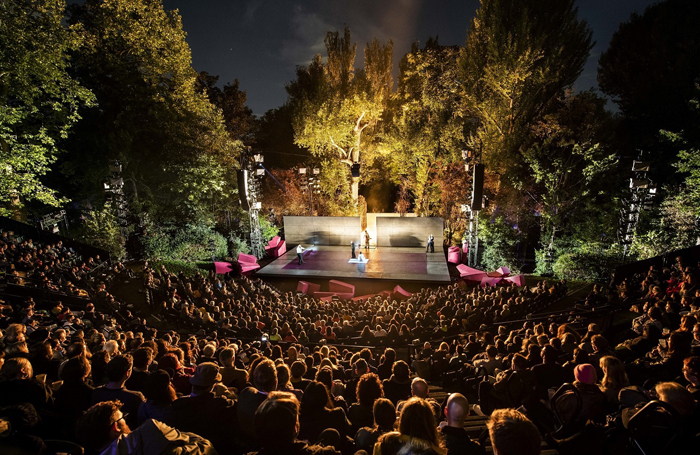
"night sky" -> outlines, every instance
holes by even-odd
[[[248,105],[257,116],[283,104],[286,99],[285,84],[295,77],[295,66],[308,64],[316,53],[326,54],[323,40],[327,31],[342,30],[345,25],[349,26],[354,40],[358,43],[356,66],[361,66],[363,46],[375,36],[382,42],[392,39],[394,43],[394,63],[396,76],[398,62],[415,40],[424,44],[429,37],[439,36],[439,43],[449,45],[464,45],[469,24],[479,5],[479,0],[195,0],[163,0],[166,10],[178,9],[181,15],[188,42],[192,50],[194,69],[220,76],[219,86],[238,78],[241,89],[247,92]],[[575,85],[578,90],[585,90],[596,86],[596,72],[598,59],[621,22],[628,20],[633,11],[640,13],[657,0],[578,0],[579,16],[588,22],[593,31],[596,43],[583,73]]]

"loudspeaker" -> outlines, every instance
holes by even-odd
[[[484,178],[484,164],[476,164],[474,166],[472,186],[473,192],[472,190],[471,211],[478,211],[482,209],[483,192]]]
[[[358,163],[354,163],[351,167],[351,176],[354,178],[359,178],[360,176],[360,164]]]
[[[247,197],[248,181],[247,170],[237,170],[237,177],[238,189],[240,201],[241,206],[244,211],[249,211],[250,208]]]

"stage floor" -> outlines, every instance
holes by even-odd
[[[351,256],[350,247],[334,246],[314,246],[305,255],[305,263],[298,265],[295,247],[276,260],[256,272],[256,276],[275,278],[301,278],[358,279],[431,282],[437,284],[449,284],[451,280],[445,257],[441,250],[437,249],[435,253],[426,254],[423,248],[380,247],[368,250],[356,249],[357,254],[361,251],[369,261],[365,263],[349,263]]]

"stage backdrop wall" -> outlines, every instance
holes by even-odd
[[[338,246],[349,246],[352,241],[358,242],[361,238],[361,224],[360,217],[319,217],[297,216],[284,216],[284,233],[285,239],[289,248],[295,248],[298,243],[307,246],[313,244],[317,245]]]
[[[401,217],[376,217],[377,235],[377,246],[382,247],[426,247],[429,235],[433,234],[435,247],[442,252],[444,222],[442,218],[438,217],[417,217],[413,218]]]

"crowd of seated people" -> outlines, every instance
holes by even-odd
[[[635,414],[650,412],[644,406],[655,397],[675,420],[673,445],[663,448],[669,454],[688,448],[698,427],[696,400],[700,383],[700,358],[696,357],[700,328],[695,319],[697,297],[686,286],[687,305],[677,308],[678,319],[670,317],[664,292],[641,304],[662,310],[631,324],[629,337],[616,345],[606,338],[597,324],[546,323],[529,321],[511,330],[507,321],[527,315],[541,302],[562,291],[561,287],[471,289],[454,286],[423,290],[405,301],[325,302],[278,291],[259,280],[198,275],[191,278],[145,267],[142,277],[156,298],[153,310],[167,321],[177,317],[181,325],[161,331],[149,326],[125,304],[118,304],[102,285],[85,291],[95,303],[78,312],[52,301],[37,327],[35,316],[23,310],[42,305],[28,300],[6,317],[0,336],[0,434],[8,421],[13,429],[0,439],[0,447],[15,447],[35,454],[55,440],[75,442],[91,453],[283,454],[421,453],[430,454],[484,453],[487,445],[497,454],[540,454],[543,437],[562,454],[574,447],[606,447],[633,436],[627,426],[636,425]],[[370,346],[379,344],[375,335],[363,337],[364,328],[378,326],[399,343],[419,339],[426,341],[413,357],[402,359],[390,345],[379,355],[367,348],[341,343],[355,338]],[[449,372],[458,376],[460,389],[439,402],[432,398],[429,383]],[[465,423],[484,413],[481,439]],[[646,335],[655,342],[633,341]],[[633,329],[642,323],[641,336]]]

